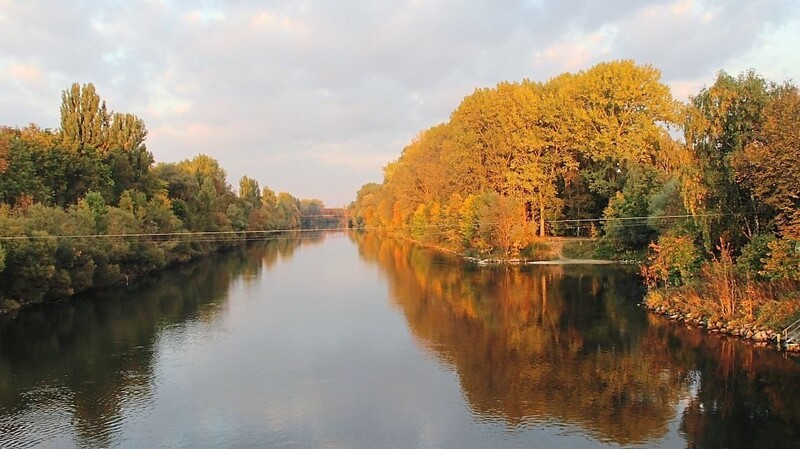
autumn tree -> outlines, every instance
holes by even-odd
[[[743,150],[734,154],[733,165],[737,181],[749,188],[757,200],[762,201],[774,209],[777,213],[775,218],[780,230],[784,235],[800,239],[800,151],[800,94],[797,87],[792,85],[784,85],[778,89],[763,111],[763,123]]]

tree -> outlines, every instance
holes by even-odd
[[[0,154],[0,164],[4,168],[0,172],[0,203],[16,205],[31,201],[44,203],[49,202],[51,195],[44,183],[45,177],[41,170],[41,164],[37,164],[38,155],[46,149],[37,147],[36,143],[24,138],[22,130],[9,128],[0,128]]]
[[[247,205],[248,209],[255,208],[260,208],[262,204],[261,191],[260,192],[258,182],[254,179],[244,175],[239,182],[239,199],[243,201]]]
[[[737,181],[750,189],[755,198],[772,207],[777,213],[775,218],[781,232],[788,237],[800,238],[800,160],[800,95],[796,86],[784,84],[775,94],[774,98],[770,100],[763,112],[763,124],[743,150],[734,154],[733,165]]]
[[[61,120],[61,134],[64,145],[75,152],[89,148],[97,150],[103,149],[109,125],[109,115],[106,109],[105,101],[101,100],[92,83],[81,85],[77,83],[73,83],[69,90],[62,91]]]
[[[552,110],[547,110],[546,100],[553,98],[541,85],[529,82],[519,83],[499,83],[495,89],[480,89],[466,99],[453,114],[451,121],[457,130],[459,147],[456,151],[463,155],[456,159],[464,172],[463,177],[476,176],[484,178],[471,185],[468,191],[459,193],[471,194],[484,189],[490,189],[502,195],[524,199],[535,205],[532,209],[539,221],[540,235],[544,236],[545,210],[551,208],[560,213],[560,202],[557,196],[557,180],[575,164],[560,140],[552,139],[554,132],[560,131],[559,125],[560,121]]]
[[[379,212],[378,207],[384,195],[384,184],[368,183],[362,186],[357,193],[356,199],[349,207],[352,225],[356,227],[366,227],[371,228],[376,227],[380,227],[382,223]]]
[[[0,129],[0,174],[4,174],[8,167],[8,157],[10,145],[10,136],[7,134],[11,134],[6,130],[8,129],[4,127]]]
[[[678,233],[668,233],[661,236],[658,241],[650,244],[647,264],[643,266],[642,271],[646,284],[652,287],[659,287],[680,286],[696,275],[702,261],[700,253],[694,244],[692,236]]]
[[[275,215],[276,224],[279,229],[297,229],[300,225],[300,221],[299,200],[290,194],[285,192],[278,193]]]
[[[667,86],[660,82],[660,71],[649,65],[636,65],[631,59],[597,64],[587,71],[577,75],[571,88],[574,127],[577,132],[574,137],[582,152],[595,161],[616,160],[622,163],[648,161],[653,155],[654,144],[662,133],[663,126],[676,121],[676,105]]]
[[[754,200],[746,186],[737,182],[731,160],[753,141],[762,126],[764,119],[763,111],[771,95],[771,89],[768,83],[754,72],[750,71],[735,77],[720,71],[714,84],[691,99],[690,107],[686,111],[684,121],[685,140],[698,159],[700,184],[693,186],[699,204],[689,207],[690,211],[704,217],[697,217],[702,226],[704,246],[710,252],[715,244],[724,234],[738,248],[752,236],[762,232],[762,223],[769,221],[769,212]]]
[[[184,161],[178,164],[181,168],[195,175],[202,185],[202,179],[207,178],[211,179],[218,195],[226,194],[229,190],[226,180],[227,175],[224,169],[220,166],[218,161],[204,154],[199,154],[192,159]]]
[[[152,155],[147,149],[145,143],[147,132],[144,122],[133,114],[114,113],[108,129],[106,142],[107,154],[106,158],[115,182],[114,189],[114,197],[118,199],[122,192],[129,189],[134,189],[149,193],[152,189],[149,172],[154,160]]]
[[[452,190],[456,181],[449,171],[452,167],[442,161],[443,154],[448,150],[451,139],[451,127],[442,124],[422,132],[407,146],[403,150],[399,159],[387,165],[384,170],[385,184],[387,190],[393,192],[396,199],[393,205],[392,223],[399,226],[408,219],[420,204],[428,204],[447,197]]]

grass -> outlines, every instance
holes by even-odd
[[[570,241],[568,240],[563,242],[562,254],[565,258],[574,259],[591,259],[595,258],[595,253],[597,245],[596,242],[589,240],[584,240]]]

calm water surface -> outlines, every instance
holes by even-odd
[[[709,336],[649,316],[637,306],[642,294],[632,271],[605,267],[568,267],[476,268],[404,243],[369,235],[323,234],[288,238],[256,245],[176,269],[133,286],[76,301],[34,309],[0,319],[0,447],[135,447],[426,448],[556,447],[771,448],[800,447],[800,363],[776,353]]]

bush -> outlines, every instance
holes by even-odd
[[[749,279],[753,279],[760,280],[764,278],[763,274],[765,262],[768,258],[770,253],[769,244],[775,240],[775,236],[771,234],[761,234],[753,236],[749,243],[742,248],[741,253],[736,262],[738,269]]]
[[[650,244],[647,262],[642,268],[642,274],[644,275],[646,284],[651,287],[666,286],[681,286],[696,275],[702,260],[700,253],[696,246],[692,237],[687,235],[667,233],[659,238],[657,242]]]
[[[595,242],[587,240],[579,240],[577,241],[565,241],[562,248],[562,254],[565,258],[578,259],[593,259],[597,246]]]
[[[800,240],[786,238],[773,240],[767,244],[770,252],[769,256],[765,261],[764,268],[761,274],[766,278],[770,280],[785,280],[800,281]]]

